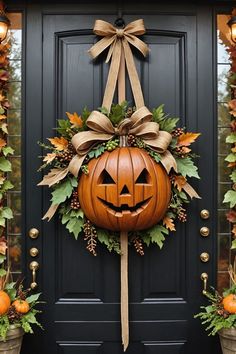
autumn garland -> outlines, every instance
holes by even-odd
[[[136,250],[140,255],[144,255],[144,245],[148,246],[152,243],[157,244],[161,249],[166,236],[171,231],[175,231],[175,221],[186,222],[187,218],[186,210],[183,205],[189,202],[190,197],[199,197],[196,192],[191,188],[187,182],[187,177],[192,177],[199,178],[196,165],[195,167],[193,160],[196,156],[192,151],[190,146],[200,134],[196,133],[184,132],[184,128],[176,128],[179,118],[172,118],[165,114],[163,110],[164,105],[162,105],[153,110],[153,121],[159,124],[160,130],[165,131],[172,134],[172,141],[169,148],[177,163],[178,174],[171,170],[169,177],[171,181],[172,191],[172,197],[166,214],[162,221],[148,230],[131,232],[129,234],[130,243],[133,244]],[[95,256],[96,252],[97,241],[105,245],[109,251],[113,251],[120,253],[119,233],[110,232],[92,225],[90,221],[86,219],[79,203],[77,188],[79,180],[69,173],[57,183],[52,186],[52,205],[59,206],[58,210],[62,223],[76,239],[82,233],[87,244],[87,249]],[[84,109],[80,117],[77,113],[72,114],[67,112],[68,120],[58,119],[58,126],[56,129],[61,137],[48,138],[51,144],[39,143],[42,147],[51,151],[43,158],[43,164],[40,169],[41,170],[49,166],[58,171],[64,171],[76,153],[71,141],[72,137],[79,132],[87,130],[86,122],[91,112],[86,109]],[[119,140],[115,136],[108,141],[98,144],[89,151],[83,164],[80,169],[80,173],[89,173],[87,164],[92,158],[97,158],[106,151],[112,151],[119,146]],[[128,118],[134,113],[135,108],[128,107],[127,101],[120,105],[113,105],[109,114],[105,108],[100,108],[100,111],[108,117],[114,126],[117,126],[123,119]],[[129,134],[127,140],[129,146],[134,146],[146,150],[151,157],[158,163],[161,161],[161,156],[144,143],[141,139]]]
[[[7,111],[10,107],[9,102],[7,97],[8,91],[8,84],[10,76],[10,68],[8,56],[11,47],[10,42],[0,44],[0,263],[2,266],[0,269],[0,277],[4,276],[7,273],[3,267],[3,264],[6,259],[6,249],[7,249],[5,236],[6,225],[6,221],[13,218],[13,214],[11,209],[6,204],[6,194],[9,190],[13,188],[12,184],[8,179],[6,174],[11,171],[11,163],[8,158],[8,156],[13,154],[14,150],[8,145],[7,140],[8,131],[6,119],[7,119]]]

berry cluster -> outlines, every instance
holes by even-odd
[[[185,209],[181,207],[180,209],[179,207],[178,213],[178,217],[179,221],[184,222],[188,221],[187,220],[187,216],[186,209]]]
[[[111,151],[115,149],[119,146],[119,140],[117,139],[113,140],[109,140],[106,144],[106,149],[109,151]]]
[[[175,153],[178,157],[183,158],[185,158],[189,151],[187,150],[186,152],[186,147],[184,146],[179,146],[181,147],[176,147],[175,149]]]
[[[80,209],[80,205],[78,197],[78,193],[76,189],[72,194],[70,205],[71,209],[76,210]]]
[[[134,245],[136,252],[142,256],[144,255],[144,252],[142,240],[137,236],[135,236],[132,241]]]
[[[136,109],[135,107],[128,107],[126,114],[126,118],[130,118]]]
[[[130,134],[128,134],[127,141],[128,146],[137,146],[136,141],[136,139],[134,135]]]
[[[184,129],[182,128],[176,128],[174,131],[173,129],[172,136],[177,138],[177,137],[181,136],[184,132]]]
[[[95,256],[97,256],[96,250],[97,242],[97,232],[95,228],[91,223],[89,220],[86,220],[83,226],[84,234],[84,240],[88,242],[87,243],[86,249]]]

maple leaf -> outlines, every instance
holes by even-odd
[[[76,127],[81,128],[83,125],[83,121],[81,117],[75,112],[72,114],[68,112],[66,112],[67,115],[69,119],[71,124],[72,124],[72,127]]]
[[[6,146],[7,143],[6,142],[4,139],[0,138],[0,149],[5,146]]]
[[[177,187],[177,188],[180,193],[183,187],[186,183],[186,178],[184,176],[180,176],[176,175],[174,177],[174,186]]]
[[[179,136],[178,139],[177,145],[180,146],[188,146],[196,140],[201,133],[196,133],[186,132],[188,133],[184,133]]]
[[[7,246],[6,239],[3,237],[1,237],[0,240],[0,254],[5,255],[6,255]]]
[[[226,213],[227,220],[232,223],[236,222],[236,211],[232,210],[230,210],[230,211]]]
[[[56,153],[49,153],[44,157],[43,161],[44,161],[48,164],[52,162],[55,158],[56,157]]]
[[[174,223],[172,218],[171,218],[167,216],[165,216],[163,220],[163,225],[167,227],[166,228],[170,230],[171,231],[176,231]]]
[[[58,138],[60,137],[56,137],[54,138],[48,138],[48,139],[51,143],[56,149],[56,150],[61,151],[66,150],[66,149],[68,146],[68,141],[64,138],[62,137]]]

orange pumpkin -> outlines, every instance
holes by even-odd
[[[4,291],[2,291],[4,290],[0,291],[0,315],[1,315],[5,314],[8,310],[10,306],[11,302],[9,295]]]
[[[15,307],[16,311],[22,314],[23,314],[27,313],[30,309],[29,303],[25,300],[16,300],[11,304]]]
[[[236,295],[232,294],[227,295],[223,300],[222,303],[225,310],[232,314],[236,313]]]
[[[169,203],[171,194],[171,186],[169,177],[163,167],[152,159],[144,149],[133,147],[123,147],[114,149],[112,152],[106,152],[96,159],[92,159],[88,164],[89,175],[82,174],[79,181],[78,192],[80,204],[87,218],[96,225],[103,228],[115,231],[120,231],[143,230],[151,227],[163,218]]]

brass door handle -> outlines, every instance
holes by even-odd
[[[207,291],[207,284],[208,278],[208,274],[204,272],[204,273],[201,274],[201,279],[203,282],[203,287],[202,294],[205,295],[206,295]]]
[[[35,289],[37,287],[36,278],[36,271],[37,271],[39,267],[39,263],[36,261],[32,261],[29,265],[30,270],[32,270],[32,279],[31,286],[30,284],[31,289]]]

